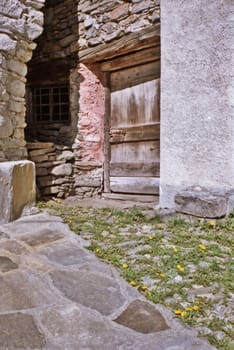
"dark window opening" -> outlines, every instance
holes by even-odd
[[[34,121],[38,123],[42,122],[53,123],[65,123],[70,121],[69,102],[69,87],[62,85],[63,86],[36,87],[32,88],[32,105],[33,117]]]

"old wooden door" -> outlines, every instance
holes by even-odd
[[[109,169],[108,173],[109,191],[116,193],[144,195],[158,195],[159,177],[160,117],[160,83],[159,79],[160,69],[160,65],[159,61],[154,61],[149,63],[128,68],[112,72],[110,76],[110,110],[109,133]]]

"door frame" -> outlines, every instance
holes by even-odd
[[[111,154],[110,133],[111,107],[111,86],[110,82],[111,72],[115,71],[152,62],[160,61],[160,42],[159,45],[140,50],[131,52],[122,56],[116,57],[110,60],[103,61],[100,65],[102,71],[104,75],[105,99],[104,129],[104,163],[103,168],[104,172],[103,177],[103,193],[112,193],[110,183],[110,158]],[[160,77],[160,63],[159,66],[159,72],[158,76]]]

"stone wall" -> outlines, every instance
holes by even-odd
[[[159,0],[117,0],[115,1],[101,0],[93,2],[92,0],[80,0],[78,5],[79,27],[79,50],[81,50],[118,39],[126,34],[136,31],[142,30],[144,28],[152,25],[160,20]]]
[[[77,63],[77,52],[105,43],[117,40],[127,34],[155,24],[159,19],[159,1],[154,0],[138,1],[109,1],[103,0],[95,1],[69,0],[61,1],[47,0],[43,9],[45,21],[43,34],[37,40],[37,47],[29,64],[28,87],[58,83],[69,82],[70,90],[70,106],[71,124],[55,123],[44,123],[39,125],[35,124],[32,113],[28,105],[27,126],[28,141],[35,141],[52,142],[56,149],[56,157],[60,157],[59,147],[74,154],[72,161],[68,161],[72,167],[72,172],[63,184],[58,185],[61,179],[51,177],[52,167],[56,166],[57,158],[54,165],[45,170],[46,161],[37,163],[38,184],[42,195],[66,196],[69,194],[74,193],[82,197],[100,193],[103,186],[103,151],[105,100],[104,79],[98,63],[90,64]]]
[[[80,0],[78,6],[79,30],[79,53],[87,49],[96,48],[100,45],[114,42],[130,33],[142,30],[153,25],[160,20],[159,0],[132,0],[126,2],[122,0],[114,1],[100,0],[96,2]],[[104,118],[105,108],[104,78],[100,71],[98,63],[90,64],[79,63],[78,70],[80,79],[79,90],[78,138],[80,149],[80,156],[77,160],[77,164],[80,168],[80,172],[77,176],[75,181],[76,185],[88,183],[90,187],[95,189],[98,184],[100,189],[103,190],[103,169],[99,167],[103,165]],[[89,163],[92,171],[83,172],[83,164],[86,168]]]
[[[81,199],[85,197],[90,197],[99,195],[102,187],[101,179],[102,177],[102,170],[101,165],[96,162],[85,162],[84,160],[80,162],[76,160],[74,151],[71,147],[59,145],[49,142],[28,142],[27,147],[30,160],[36,164],[36,171],[37,195],[38,199],[48,199],[51,197],[65,198],[70,195],[76,195]]]
[[[78,52],[105,43],[113,42],[129,33],[141,30],[152,25],[159,20],[159,0],[153,0],[112,1],[102,0],[98,1],[68,0],[2,0],[0,6],[0,91],[1,95],[0,108],[0,161],[22,159],[27,158],[27,153],[25,135],[26,122],[27,141],[36,141],[50,142],[73,153],[71,186],[64,192],[65,196],[73,191],[81,196],[99,192],[102,188],[103,176],[103,119],[105,111],[105,101],[103,79],[98,64],[87,65],[78,63]],[[30,106],[30,87],[34,85],[60,83],[69,83],[70,93],[70,123],[53,124],[45,122],[39,126],[35,124]],[[25,95],[27,91],[27,119],[25,123]]]
[[[35,47],[33,40],[41,34],[43,23],[43,15],[40,10],[44,3],[44,0],[1,0],[0,9],[0,93],[1,97],[0,104],[0,161],[22,159],[27,157],[24,134],[25,122],[25,88],[27,68],[26,63],[31,59],[32,51]]]
[[[33,112],[30,108],[30,93],[29,93],[27,113],[27,122],[28,126],[26,132],[27,139],[33,140],[48,141],[68,145],[70,146],[76,137],[77,131],[78,107],[78,75],[77,71],[78,31],[77,0],[68,0],[60,1],[46,0],[43,10],[44,18],[44,29],[42,34],[36,41],[37,45],[32,58],[28,66],[27,85],[29,91],[32,86],[49,86],[59,84],[69,85],[70,93],[70,105],[71,123],[53,123],[44,121],[43,123],[35,124]]]
[[[37,47],[33,56],[33,65],[58,59],[67,59],[73,57],[75,63],[76,62],[78,47],[77,40],[78,42],[78,18],[77,14],[78,0],[59,0],[55,1],[51,0],[46,0],[43,10],[44,18],[44,29],[42,34],[37,41]]]
[[[96,1],[88,0],[66,0],[60,1],[46,0],[43,11],[45,19],[44,24],[44,31],[41,37],[37,41],[38,45],[34,55],[34,61],[43,62],[51,60],[65,58],[72,55],[75,59],[77,51],[112,41],[132,32],[138,31],[153,25],[160,20],[160,0],[115,0],[117,1],[101,0]]]

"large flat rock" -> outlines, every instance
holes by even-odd
[[[102,274],[94,272],[82,271],[56,271],[50,274],[54,285],[69,299],[85,306],[96,310],[104,315],[108,315],[112,313],[123,305],[125,301],[125,299],[121,292],[121,290],[118,282]]]
[[[56,298],[59,302],[59,294],[56,295],[56,289],[49,285],[49,281],[44,278],[41,274],[30,271],[22,271],[19,267],[17,270],[11,271],[11,273],[0,274],[0,312],[5,312],[10,311],[31,309],[40,307],[44,307],[53,303]]]
[[[3,250],[7,251],[16,255],[20,255],[29,253],[30,251],[29,247],[28,247],[24,244],[23,243],[16,240],[7,239],[3,239],[5,240],[0,241],[0,249]]]
[[[45,339],[42,333],[38,329],[36,325],[32,316],[27,314],[19,313],[14,313],[10,314],[0,314],[0,349],[41,349],[45,347],[46,343]]]
[[[88,349],[99,350],[155,350],[215,350],[211,346],[199,339],[194,337],[191,332],[184,328],[183,331],[173,330],[167,330],[163,332],[158,332],[154,334],[142,334],[120,325],[91,310],[78,305],[69,304],[55,307],[43,310],[38,312],[36,317],[37,321],[47,338],[51,349],[88,350]]]
[[[28,211],[32,208],[35,202],[36,197],[35,174],[35,166],[33,162],[25,160],[20,161],[4,162],[0,163],[0,199],[1,197],[0,206],[0,223],[6,223],[10,221],[14,220],[20,217],[24,211]]]
[[[84,249],[73,242],[67,241],[63,241],[61,242],[57,242],[48,246],[43,247],[39,250],[40,254],[41,254],[45,256],[51,261],[63,266],[69,266],[76,265],[81,266],[86,263],[91,262],[91,260],[93,260],[87,250]]]
[[[54,228],[41,228],[43,229],[38,229],[34,234],[28,233],[24,234],[20,234],[18,238],[29,245],[33,247],[35,247],[41,245],[50,243],[58,240],[64,238],[64,234],[62,232],[55,230],[52,229]]]

